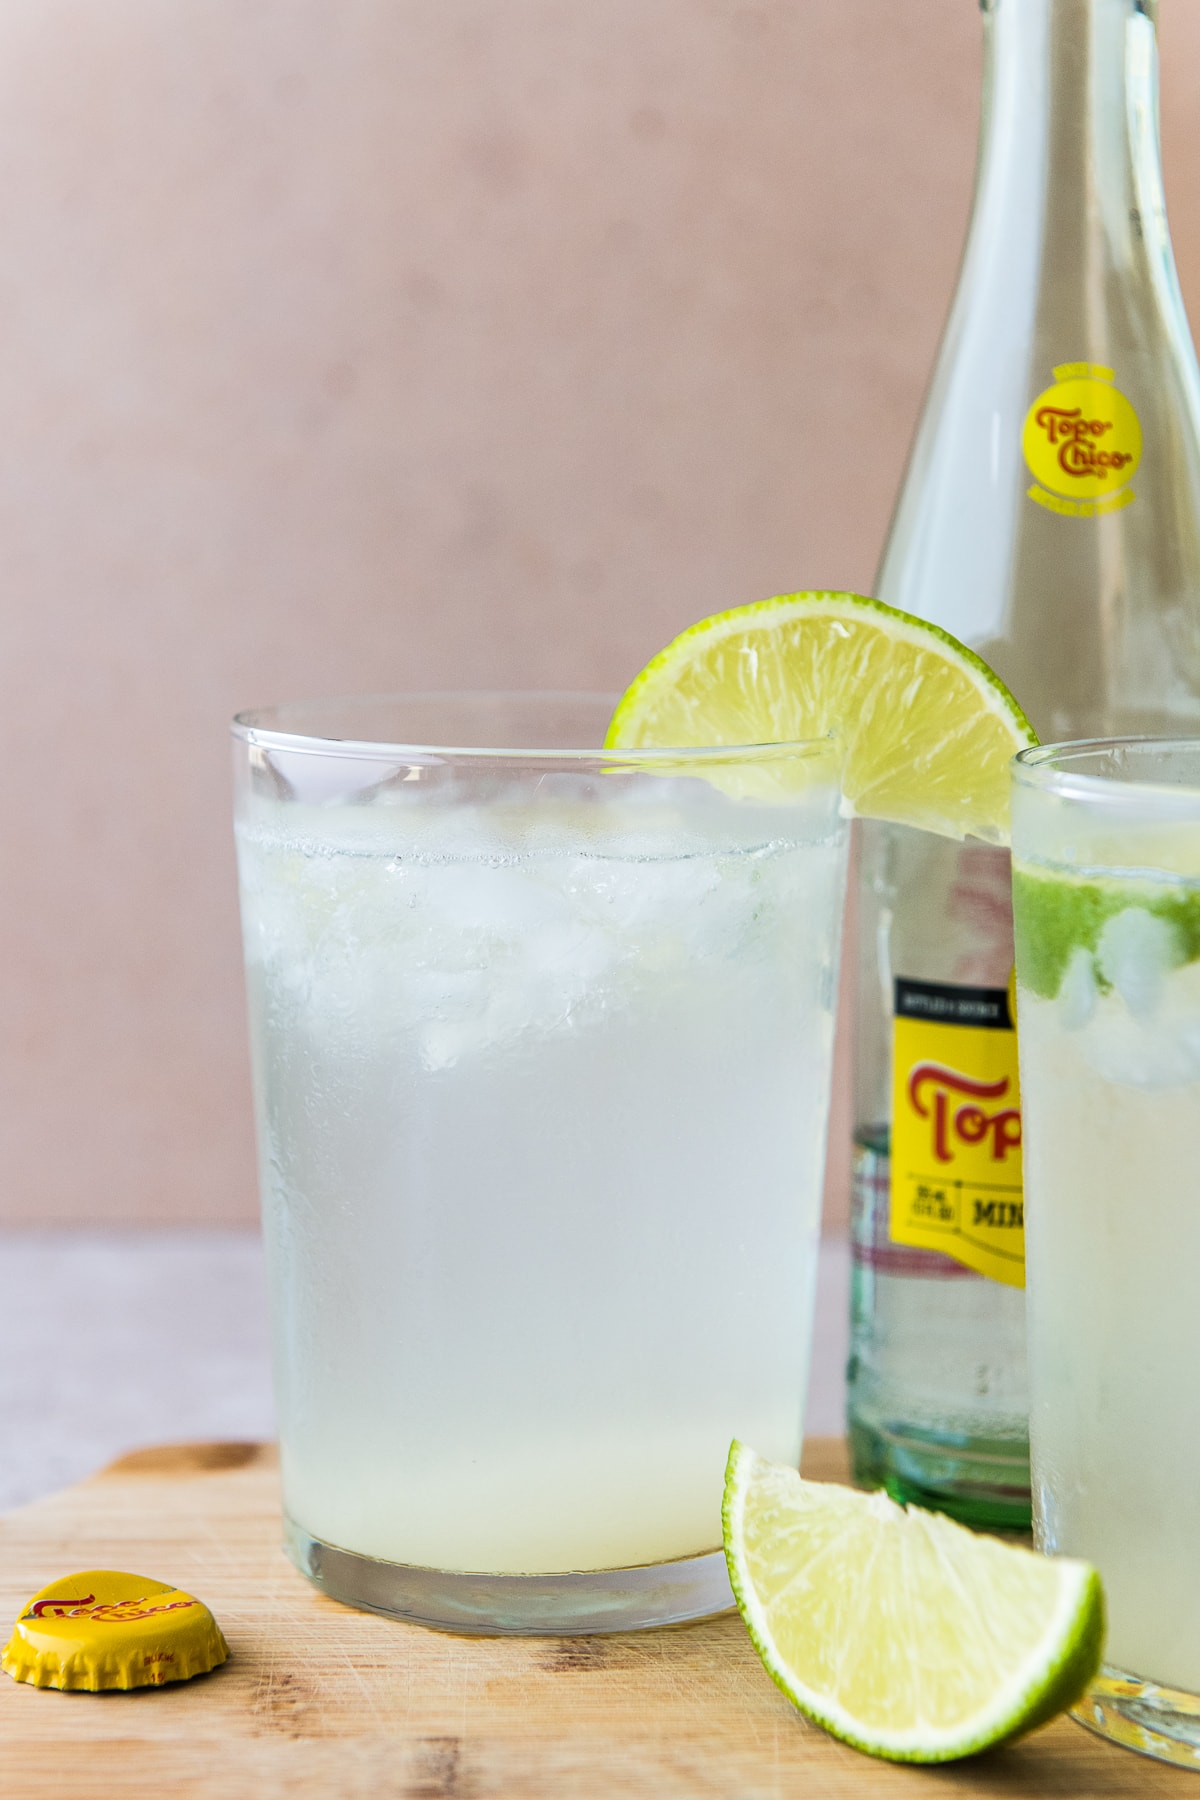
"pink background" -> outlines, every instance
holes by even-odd
[[[448,685],[620,687],[674,632],[706,612],[801,585],[868,587],[956,268],[969,198],[978,103],[979,25],[972,0],[175,0],[6,0],[0,12],[0,408],[5,446],[0,483],[3,1005],[0,1009],[0,1222],[251,1221],[256,1210],[229,808],[227,717],[238,707],[317,692]],[[1184,289],[1200,310],[1200,6],[1165,0],[1163,29],[1166,178]],[[845,1217],[845,1120],[835,1121],[828,1216]]]

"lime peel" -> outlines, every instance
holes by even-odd
[[[771,1465],[736,1440],[730,1449],[722,1514],[726,1555],[735,1598],[756,1650],[773,1680],[800,1711],[841,1740],[869,1754],[895,1761],[937,1763],[976,1753],[1031,1730],[1075,1703],[1099,1667],[1104,1627],[1103,1593],[1097,1572],[1085,1563],[1050,1558],[972,1532],[941,1515],[898,1506],[882,1493],[868,1495],[830,1484],[806,1482],[793,1470]]]
[[[855,815],[917,826],[949,836],[1008,841],[1008,761],[1017,750],[1037,741],[1029,722],[1005,686],[980,657],[939,628],[866,597],[842,591],[812,591],[778,596],[704,618],[672,641],[637,676],[617,707],[606,741],[608,749],[796,742],[836,735],[844,745],[843,810]]]

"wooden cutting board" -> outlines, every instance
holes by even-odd
[[[210,1603],[232,1647],[227,1665],[192,1683],[125,1694],[67,1694],[20,1685],[0,1675],[0,1795],[29,1800],[116,1800],[117,1796],[255,1800],[411,1796],[415,1800],[616,1800],[620,1797],[761,1800],[797,1796],[860,1800],[963,1796],[1146,1797],[1200,1791],[1189,1774],[1122,1752],[1064,1719],[1005,1750],[939,1770],[894,1767],[859,1756],[806,1723],[768,1680],[736,1615],[681,1628],[609,1637],[501,1640],[449,1636],[350,1610],[317,1593],[285,1560],[280,1544],[276,1459],[270,1446],[203,1444],[139,1451],[80,1486],[0,1518],[0,1630],[49,1579],[91,1567],[120,1567],[183,1587]],[[827,1439],[809,1446],[806,1473],[844,1479],[843,1446]]]

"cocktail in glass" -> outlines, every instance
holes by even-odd
[[[1200,1767],[1200,1310],[1196,1296],[1200,1264],[1200,742],[1142,740],[1072,744],[1023,751],[1014,764],[1013,853],[1021,1083],[1024,1106],[1028,1320],[1035,1527],[1041,1548],[1094,1562],[1104,1579],[1110,1611],[1104,1671],[1075,1715],[1093,1728],[1136,1749]]]
[[[468,696],[336,702],[243,715],[236,724],[237,830],[287,1541],[296,1563],[335,1597],[452,1629],[585,1632],[696,1617],[731,1603],[719,1542],[723,1461],[736,1434],[779,1462],[798,1460],[808,1372],[845,853],[833,742],[738,749],[602,753],[607,700]]]

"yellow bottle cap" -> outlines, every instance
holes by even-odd
[[[228,1647],[209,1609],[193,1597],[166,1584],[132,1574],[106,1570],[91,1570],[65,1577],[41,1589],[22,1611],[0,1661],[0,1666],[15,1679],[41,1687],[93,1691],[155,1686],[207,1672],[227,1659]]]

